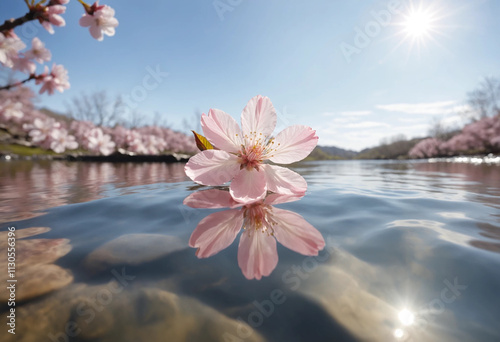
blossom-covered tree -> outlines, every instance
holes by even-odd
[[[488,153],[500,151],[500,114],[493,117],[485,117],[482,119],[471,123],[465,126],[460,133],[454,136],[450,139],[446,141],[439,140],[434,138],[425,139],[418,143],[409,153],[410,156],[416,158],[424,158],[449,155],[454,155],[464,153]]]
[[[436,156],[440,154],[440,147],[443,142],[435,138],[430,138],[423,140],[416,144],[409,153],[410,156],[416,158],[423,158]]]

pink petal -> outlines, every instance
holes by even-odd
[[[242,169],[236,176],[233,180],[230,186],[230,193],[233,198],[237,201],[243,203],[251,203],[264,198],[267,192],[266,181],[266,176],[262,170],[258,171],[254,169],[250,170]]]
[[[275,238],[259,231],[249,228],[250,229],[243,232],[240,239],[238,251],[238,264],[244,275],[248,279],[255,279],[260,280],[264,276],[268,276],[275,268],[278,262],[278,257]]]
[[[206,258],[216,254],[227,247],[233,242],[241,228],[243,223],[243,216],[241,210],[233,209],[220,212],[214,213],[206,217],[201,221],[193,232],[188,243],[191,247],[198,248],[196,255],[200,258]]]
[[[260,167],[264,170],[266,175],[267,185],[268,190],[279,194],[290,195],[303,195],[307,189],[307,184],[303,177],[295,172],[283,167],[265,164]]]
[[[237,157],[224,151],[218,150],[207,150],[201,152],[190,158],[185,167],[186,175],[194,181],[201,184],[210,186],[221,185],[231,180],[239,171],[240,165],[237,160]]]
[[[272,154],[273,156],[269,159],[276,163],[287,164],[299,161],[307,157],[317,145],[318,137],[310,127],[298,125],[294,125],[286,128],[278,134],[274,140],[273,146],[277,149]]]
[[[277,208],[273,208],[272,212],[274,220],[278,223],[274,228],[274,235],[281,244],[288,248],[304,255],[317,255],[319,251],[323,249],[325,245],[325,242],[321,233],[311,225],[300,215],[294,212]]]
[[[299,200],[303,197],[304,197],[304,194],[290,195],[286,195],[274,193],[269,195],[265,198],[265,204],[273,205],[292,202]]]
[[[244,109],[241,116],[242,127],[242,131],[246,138],[247,144],[251,144],[252,138],[255,137],[260,138],[260,132],[265,138],[270,136],[276,127],[277,118],[276,111],[269,98],[258,95],[250,100]]]
[[[92,37],[97,40],[100,41],[104,40],[103,39],[103,35],[102,31],[100,27],[96,25],[92,25],[94,26],[90,26],[89,30]]]
[[[95,21],[94,17],[86,14],[87,15],[82,16],[79,20],[79,25],[83,27],[88,27],[92,25]]]
[[[206,138],[216,147],[222,150],[235,153],[239,152],[241,144],[242,144],[241,131],[236,121],[229,115],[221,110],[211,109],[208,115],[203,114],[201,120],[202,129]]]
[[[238,207],[244,205],[237,202],[233,199],[228,191],[226,191],[215,189],[211,189],[209,190],[205,190],[194,192],[184,199],[183,204],[193,208],[210,208],[214,209],[219,208],[233,208]]]
[[[54,30],[50,22],[46,21],[44,21],[40,24],[51,34],[54,34]]]
[[[115,28],[113,27],[103,27],[102,30],[103,33],[109,36],[114,36],[115,34]]]

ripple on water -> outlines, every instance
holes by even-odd
[[[26,283],[60,272],[59,285],[23,298],[18,308],[19,329],[24,341],[38,341],[40,336],[60,333],[65,321],[75,321],[82,330],[79,339],[104,341],[175,340],[187,339],[220,341],[225,332],[245,341],[238,329],[248,332],[247,341],[359,340],[390,341],[399,336],[417,341],[499,341],[500,335],[497,319],[500,315],[500,298],[497,294],[500,283],[500,174],[498,166],[415,162],[344,161],[306,163],[293,166],[309,183],[308,193],[302,200],[277,206],[298,213],[321,232],[328,243],[319,260],[278,247],[279,262],[274,272],[260,281],[246,281],[237,265],[237,243],[209,259],[197,260],[194,249],[186,247],[190,235],[200,220],[215,210],[196,210],[182,205],[183,199],[197,188],[185,179],[182,166],[148,165],[107,165],[60,163],[24,163],[0,169],[0,220],[15,220],[20,245],[25,251],[24,267],[38,262],[39,273],[26,273]],[[264,316],[257,306],[268,301],[275,290],[282,291],[286,302],[273,306],[273,315]],[[109,291],[113,299],[88,323],[90,304],[100,295],[105,302]],[[121,284],[112,271],[122,272],[122,267],[133,279],[118,293],[111,292]],[[44,215],[30,218],[12,214],[35,215],[43,211]],[[262,315],[262,324],[252,324],[251,318],[258,319]],[[408,323],[412,313],[415,322]]]

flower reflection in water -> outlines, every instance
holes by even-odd
[[[228,210],[214,213],[209,215],[200,221],[190,238],[189,245],[198,249],[196,255],[200,258],[206,258],[214,255],[232,244],[239,232],[243,228],[238,247],[238,264],[247,279],[260,279],[264,276],[268,276],[276,267],[278,259],[276,240],[289,249],[308,256],[318,255],[318,252],[324,248],[325,242],[320,232],[306,221],[302,216],[291,211],[277,208],[273,205],[299,200],[302,196],[296,196],[272,194],[261,200],[248,204],[239,203],[233,200],[228,191],[212,189],[193,193],[184,200],[184,204],[193,208],[231,208]]]

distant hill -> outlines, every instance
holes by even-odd
[[[307,161],[322,160],[327,160],[340,159],[339,157],[335,157],[325,152],[318,146],[316,146],[314,150],[309,154],[310,155],[303,160]]]
[[[402,140],[380,145],[372,148],[368,148],[361,151],[359,153],[356,157],[356,159],[409,159],[408,152],[419,142],[425,138],[415,138],[410,140]]]
[[[409,159],[408,153],[416,144],[426,138],[416,138],[409,140],[400,140],[394,141],[370,148],[367,148],[359,152],[344,149],[333,146],[319,146],[311,153],[311,157],[309,160],[347,159]]]
[[[318,146],[318,148],[328,155],[333,156],[331,157],[336,157],[336,159],[352,159],[356,157],[358,153],[358,152],[350,150],[348,150],[333,146]]]

